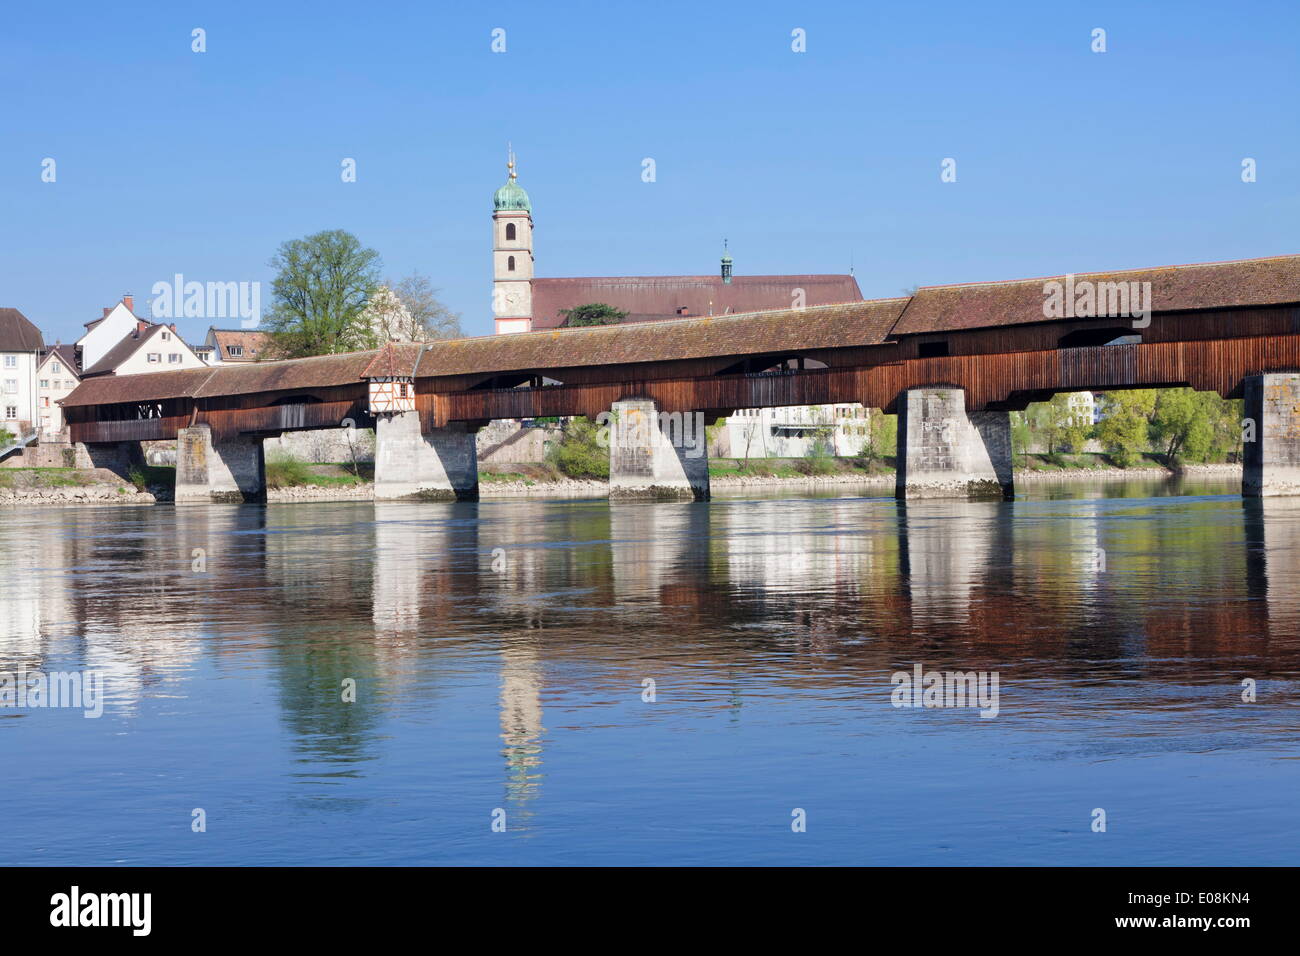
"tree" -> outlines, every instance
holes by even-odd
[[[560,314],[566,318],[564,324],[568,327],[592,326],[618,324],[629,314],[605,303],[592,303],[565,310],[560,310]]]
[[[1122,468],[1130,467],[1140,460],[1142,452],[1149,447],[1150,418],[1154,411],[1157,394],[1155,390],[1128,390],[1105,394],[1105,412],[1096,430],[1098,440],[1116,465]]]
[[[387,284],[396,298],[401,303],[411,322],[410,337],[398,341],[427,341],[464,337],[460,324],[461,314],[452,311],[437,298],[438,290],[427,276],[415,272],[394,283],[390,280]]]
[[[1189,388],[1172,388],[1159,390],[1151,418],[1152,439],[1163,452],[1166,464],[1171,466],[1187,462],[1204,462],[1212,459],[1221,460],[1238,447],[1240,433],[1237,423],[1240,419],[1238,403],[1225,400],[1214,392],[1197,392]]]
[[[884,414],[880,409],[867,409],[869,421],[867,438],[862,448],[861,455],[871,468],[886,458],[896,456],[897,452],[897,416]]]
[[[379,255],[375,250],[363,247],[357,237],[343,230],[330,230],[282,243],[268,264],[277,271],[266,323],[270,338],[265,357],[291,358],[344,352],[376,347],[375,333],[362,317],[366,306],[378,287]]]

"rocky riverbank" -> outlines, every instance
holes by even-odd
[[[108,505],[127,505],[156,504],[156,499],[151,493],[137,491],[133,486],[107,485],[90,485],[86,486],[35,487],[23,488],[0,488],[0,505],[56,505],[79,504]]]
[[[151,504],[171,501],[170,489],[155,489],[156,493],[142,492],[106,471],[74,476],[58,474],[64,470],[18,470],[0,471],[0,505]],[[1240,464],[1187,465],[1177,474],[1161,467],[1039,470],[1016,470],[1016,483],[1064,482],[1102,480],[1164,480],[1180,475],[1228,480],[1240,480],[1242,469]],[[895,474],[840,473],[820,476],[712,476],[711,489],[720,493],[764,489],[813,490],[838,486],[893,490]],[[558,479],[538,479],[480,482],[480,499],[533,498],[599,498],[608,496],[608,483],[602,480]],[[313,485],[268,489],[267,498],[269,503],[373,500],[373,482],[350,485]]]

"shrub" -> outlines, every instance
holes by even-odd
[[[569,421],[561,441],[552,447],[548,461],[562,474],[570,478],[609,479],[609,450],[598,440],[599,432],[595,424],[585,418],[574,418]]]
[[[132,465],[128,470],[127,477],[137,490],[142,492],[146,490],[147,484],[147,477],[144,469],[138,465]]]

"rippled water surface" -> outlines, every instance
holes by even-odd
[[[1014,503],[895,502],[892,498],[730,495],[706,504],[612,504],[604,500],[31,509],[0,512],[0,672],[94,670],[104,675],[106,700],[99,720],[71,710],[1,707],[0,863],[258,864],[451,863],[1286,864],[1300,857],[1300,500],[1242,501],[1229,486],[1127,486],[1036,486]],[[997,672],[1000,712],[986,720],[973,708],[894,708],[891,674],[923,670]],[[1107,832],[1092,832],[1093,809],[1106,810]],[[1245,678],[1255,680],[1256,702],[1242,702]],[[807,832],[792,831],[793,811],[805,811]],[[206,832],[192,831],[194,809],[205,812]]]

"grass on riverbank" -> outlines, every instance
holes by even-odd
[[[48,488],[85,486],[104,483],[90,470],[67,468],[0,468],[0,488]]]
[[[497,484],[520,483],[529,486],[540,484],[553,483],[568,480],[556,467],[548,463],[525,464],[513,463],[509,465],[479,465],[479,483]],[[500,470],[508,467],[511,470]]]
[[[1059,454],[1052,456],[1041,454],[1015,454],[1014,465],[1017,470],[1037,472],[1069,472],[1105,470],[1121,468],[1109,455],[1099,453]],[[1155,469],[1173,470],[1167,464],[1163,455],[1148,452],[1140,455],[1139,459],[1124,470]]]
[[[881,475],[892,475],[895,471],[891,460],[878,461],[872,466],[863,458],[840,458],[823,456],[808,458],[780,459],[711,459],[709,463],[709,475],[714,478],[735,477],[770,477],[790,479],[801,479],[810,477],[840,475],[868,478]]]
[[[356,470],[361,474],[354,473],[352,463],[311,463],[286,455],[269,456],[265,463],[265,480],[268,488],[279,489],[306,486],[340,488],[358,486],[368,483],[373,477],[373,463],[360,463]]]

